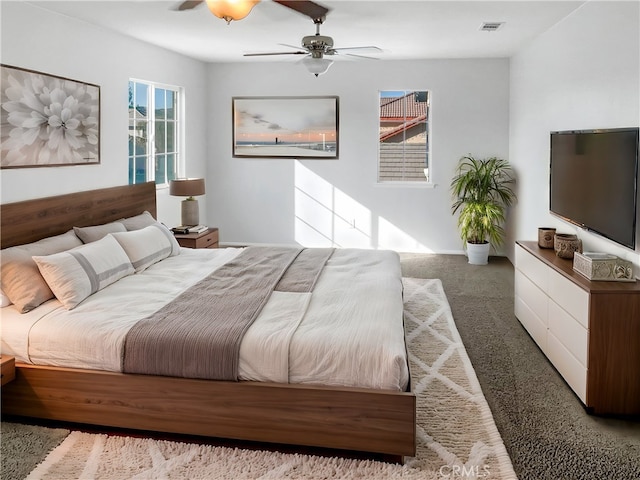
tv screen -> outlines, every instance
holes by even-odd
[[[570,222],[592,231],[631,249],[635,249],[638,176],[638,128],[551,132],[550,177],[550,212]]]

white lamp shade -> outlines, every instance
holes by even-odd
[[[303,58],[302,62],[305,66],[309,72],[317,76],[326,72],[333,63],[333,61],[325,58],[315,58],[311,56],[306,56],[308,57]]]

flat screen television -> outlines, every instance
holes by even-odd
[[[636,226],[638,195],[638,128],[621,128],[617,129],[568,131],[555,131],[550,134],[551,145],[550,156],[550,209],[551,213],[567,221],[598,234],[631,249],[635,249],[636,241]]]

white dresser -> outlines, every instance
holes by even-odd
[[[640,282],[592,282],[572,270],[572,260],[558,258],[552,249],[540,249],[536,242],[521,241],[516,243],[515,260],[515,315],[550,361],[589,410],[595,414],[640,415]]]

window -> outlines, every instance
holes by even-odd
[[[156,185],[166,185],[171,180],[177,177],[181,160],[180,141],[180,102],[181,90],[177,88],[135,80],[129,80],[129,183],[132,184],[155,181]]]
[[[430,113],[430,95],[428,91],[380,91],[379,100],[379,146],[378,169],[378,182],[382,183],[393,182],[421,182],[425,183],[429,181],[430,140],[429,135]]]

